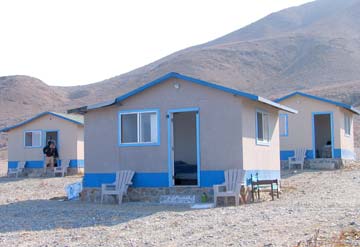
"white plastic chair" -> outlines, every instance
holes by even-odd
[[[223,184],[213,186],[214,192],[214,201],[215,207],[217,204],[217,198],[220,197],[225,197],[227,201],[228,196],[229,197],[235,197],[235,205],[238,206],[240,198],[241,186],[245,185],[244,182],[245,174],[245,170],[239,169],[232,169],[224,171],[225,181]]]
[[[301,170],[303,170],[304,163],[306,155],[306,148],[300,148],[296,149],[293,157],[289,157],[289,170],[290,170],[292,165],[299,164],[301,165]]]
[[[116,178],[114,183],[108,184],[102,184],[101,191],[101,203],[103,203],[104,196],[107,195],[114,195],[118,196],[118,200],[119,206],[122,202],[123,195],[127,193],[128,188],[132,183],[131,181],[134,175],[134,171],[128,170],[122,170],[124,171],[120,171],[116,172]]]
[[[54,176],[56,176],[56,174],[61,174],[61,177],[64,177],[66,173],[67,176],[67,170],[69,166],[70,160],[66,159],[62,159],[64,160],[61,160],[61,166],[54,167],[53,173],[54,171]]]
[[[18,164],[16,168],[8,168],[8,174],[7,172],[8,178],[11,174],[15,174],[16,178],[18,178],[18,175],[23,172],[23,171],[25,167],[26,163],[25,161],[20,161],[22,162],[18,162]]]

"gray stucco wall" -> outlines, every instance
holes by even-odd
[[[151,88],[124,101],[119,105],[99,109],[88,112],[85,116],[85,151],[86,173],[107,173],[122,169],[129,169],[139,172],[167,172],[168,168],[167,113],[170,109],[199,107],[200,120],[200,139],[201,161],[201,170],[224,170],[230,168],[242,168],[242,130],[241,123],[242,101],[246,99],[217,90],[178,79],[169,79],[169,80]],[[146,109],[160,109],[160,146],[118,147],[118,112],[125,110],[143,110]],[[174,86],[175,82],[181,85],[177,90]]]

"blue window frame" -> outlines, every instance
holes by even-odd
[[[42,131],[40,130],[26,130],[28,131],[24,131],[24,147],[27,148],[38,148],[42,147]]]
[[[119,146],[143,146],[160,145],[160,115],[158,109],[148,109],[144,110],[134,110],[120,111],[118,116],[119,130]]]
[[[284,137],[288,136],[288,114],[279,114],[279,128],[280,136]]]
[[[265,111],[261,110],[256,110],[256,123],[255,121],[256,127],[256,144],[259,145],[266,145],[266,146],[270,145],[270,134],[269,117],[269,113]]]

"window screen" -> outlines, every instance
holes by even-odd
[[[137,143],[138,141],[138,118],[137,113],[133,114],[127,114],[121,115],[121,142],[124,143]]]
[[[25,147],[41,147],[41,131],[26,131],[25,134]]]
[[[262,143],[269,143],[270,140],[269,135],[270,137],[269,130],[269,117],[268,113],[264,112],[257,112],[256,116],[257,126],[257,142]]]
[[[121,144],[146,144],[157,143],[158,139],[158,112],[135,112],[133,113],[120,113],[121,124],[120,128],[121,138]]]
[[[280,136],[288,136],[288,115],[286,114],[280,114],[279,117],[279,128]]]
[[[345,114],[344,118],[345,124],[344,122],[345,135],[349,136],[351,133],[351,120],[349,115]]]

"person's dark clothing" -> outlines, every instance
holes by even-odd
[[[48,144],[45,148],[44,146],[43,152],[47,157],[51,157],[54,156],[52,157],[57,158],[59,157],[58,153],[57,148],[50,148],[50,147]]]

